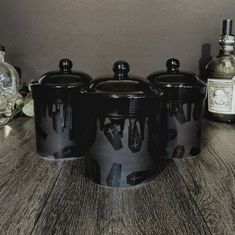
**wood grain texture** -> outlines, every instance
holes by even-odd
[[[33,234],[45,234],[50,231],[55,234],[128,234],[210,234],[208,229],[199,211],[180,176],[173,161],[163,173],[158,176],[154,182],[144,186],[131,189],[110,189],[95,185],[91,182],[82,176],[83,168],[82,162],[76,164],[68,161],[64,169],[63,168],[55,186],[34,230]]]
[[[220,235],[225,234],[235,234],[235,124],[227,124],[205,121],[204,125],[203,140],[202,145],[203,149],[199,157],[192,159],[179,160],[175,161],[180,172],[190,193],[196,202],[204,218],[212,233]]]
[[[25,124],[22,120],[18,120],[0,129],[0,210],[0,234],[30,234],[38,218],[38,217],[48,198],[59,174],[61,168],[57,162],[52,162],[44,161],[34,153],[34,143],[32,133],[32,120],[28,120]]]
[[[163,162],[161,166],[162,171],[153,182],[139,187],[125,189],[121,188],[107,188],[96,185],[84,177],[84,160],[62,161],[49,161],[41,159],[35,152],[33,119],[21,118],[14,121],[0,130],[0,234],[74,234],[95,235],[112,234],[116,235],[165,234],[235,234],[234,198],[235,194],[234,186],[235,126],[209,122],[205,122],[203,141],[203,150],[199,158]]]

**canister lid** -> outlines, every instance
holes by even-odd
[[[179,70],[180,64],[179,60],[178,60],[174,58],[169,58],[166,63],[167,71],[157,72],[153,73],[146,78],[156,85],[160,87],[179,87],[186,88],[201,87],[206,85],[193,73],[182,71]]]
[[[95,94],[107,96],[112,98],[127,97],[144,97],[154,95],[156,96],[158,92],[161,93],[161,92],[153,89],[150,82],[143,78],[129,74],[130,68],[129,64],[123,60],[119,60],[113,64],[113,70],[114,74],[106,76],[100,77],[94,80],[93,81],[90,86],[90,92]]]
[[[47,86],[60,88],[61,87],[75,87],[80,86],[78,87],[88,86],[90,81],[91,81],[91,77],[87,74],[83,72],[78,71],[74,71],[72,70],[73,64],[71,60],[67,59],[61,59],[59,63],[59,66],[60,70],[56,71],[49,72],[43,75],[38,81],[39,84]]]
[[[165,93],[167,100],[178,101],[188,101],[190,100],[194,102],[205,99],[206,97],[206,87],[205,83],[201,80],[193,73],[182,71],[179,70],[180,64],[179,60],[173,58],[169,58],[166,63],[167,71],[155,72],[151,74],[146,78],[151,82],[154,87],[162,89]]]
[[[143,78],[129,74],[130,66],[126,61],[120,60],[113,64],[113,75],[104,76],[93,80],[88,90],[88,97],[90,104],[89,106],[95,115],[108,116],[115,118],[119,118],[137,116],[145,116],[152,115],[158,113],[161,107],[162,98],[163,92],[158,89],[153,89],[150,82]]]

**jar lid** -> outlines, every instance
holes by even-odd
[[[179,69],[180,64],[178,60],[173,58],[169,58],[166,63],[167,71],[151,73],[147,78],[152,83],[155,88],[159,88],[163,90],[165,94],[166,100],[173,102],[197,102],[205,99],[207,94],[206,89],[206,84],[202,81],[193,73],[181,71]]]
[[[56,71],[52,71],[45,74],[38,80],[38,84],[44,85],[47,86],[59,88],[70,87],[81,87],[88,86],[90,81],[91,81],[91,77],[87,74],[83,72],[77,71],[72,71],[73,64],[71,60],[67,59],[61,59],[59,63],[59,66],[60,70]]]
[[[113,70],[114,74],[112,75],[101,77],[94,80],[92,82],[87,93],[89,107],[92,107],[91,112],[95,113],[95,115],[108,116],[114,118],[119,118],[137,116],[146,116],[155,114],[160,111],[162,99],[163,92],[158,89],[153,89],[150,82],[146,79],[128,74],[130,67],[126,61],[120,60],[113,64]]]
[[[169,58],[166,63],[167,71],[157,72],[151,74],[146,78],[150,81],[159,87],[166,87],[171,88],[169,87],[178,88],[199,88],[205,86],[205,84],[193,73],[182,71],[179,70],[180,64],[179,60],[178,60],[174,58]]]
[[[130,69],[129,65],[126,61],[120,60],[113,64],[113,70],[114,74],[106,76],[100,77],[94,80],[93,81],[90,86],[90,92],[94,94],[106,96],[113,98],[128,97],[144,97],[154,95],[158,92],[152,88],[151,83],[143,78],[136,76],[128,74]]]

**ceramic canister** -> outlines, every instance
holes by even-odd
[[[82,122],[83,118],[74,120],[76,106],[76,117],[78,112],[83,116],[83,103],[80,97],[81,89],[87,88],[91,80],[90,76],[82,72],[72,71],[72,62],[67,59],[62,59],[59,64],[60,70],[46,73],[37,81],[31,83],[32,96],[34,101],[35,124],[36,136],[36,145],[38,154],[46,158],[53,159],[61,159],[76,158],[84,154],[84,148],[83,143],[79,143],[78,140],[84,138],[84,135],[86,128]],[[80,127],[78,134],[76,128]],[[78,138],[79,134],[83,137]]]
[[[181,71],[179,69],[179,60],[171,58],[166,63],[167,71],[157,72],[153,73],[146,78],[151,81],[151,82],[155,88],[159,88],[163,90],[166,98],[163,107],[163,112],[161,118],[161,145],[161,157],[166,158],[178,158],[198,155],[200,152],[202,119],[206,94],[206,85],[193,73]]]
[[[85,160],[86,172],[86,176],[96,183],[107,186],[114,187],[124,187],[133,186],[145,183],[152,179],[156,172],[156,168],[158,157],[158,147],[156,144],[158,137],[158,123],[163,91],[152,89],[151,84],[146,80],[136,76],[129,75],[129,64],[124,61],[117,61],[112,68],[115,74],[95,79],[91,83],[87,97],[89,105],[87,104],[89,115],[87,115],[89,124],[89,150]]]

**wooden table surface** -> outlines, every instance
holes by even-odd
[[[122,189],[105,188],[94,184],[83,176],[84,170],[83,160],[58,161],[50,161],[41,159],[35,152],[35,144],[33,119],[25,118],[19,118],[0,129],[0,234],[8,234],[12,235],[19,234],[85,234],[90,235],[109,234],[122,235],[155,234],[178,235],[185,234],[189,235],[196,234],[235,234],[235,125],[223,124],[204,120],[204,128],[201,156],[191,159],[178,159],[170,162],[154,181],[146,185],[134,188]]]

